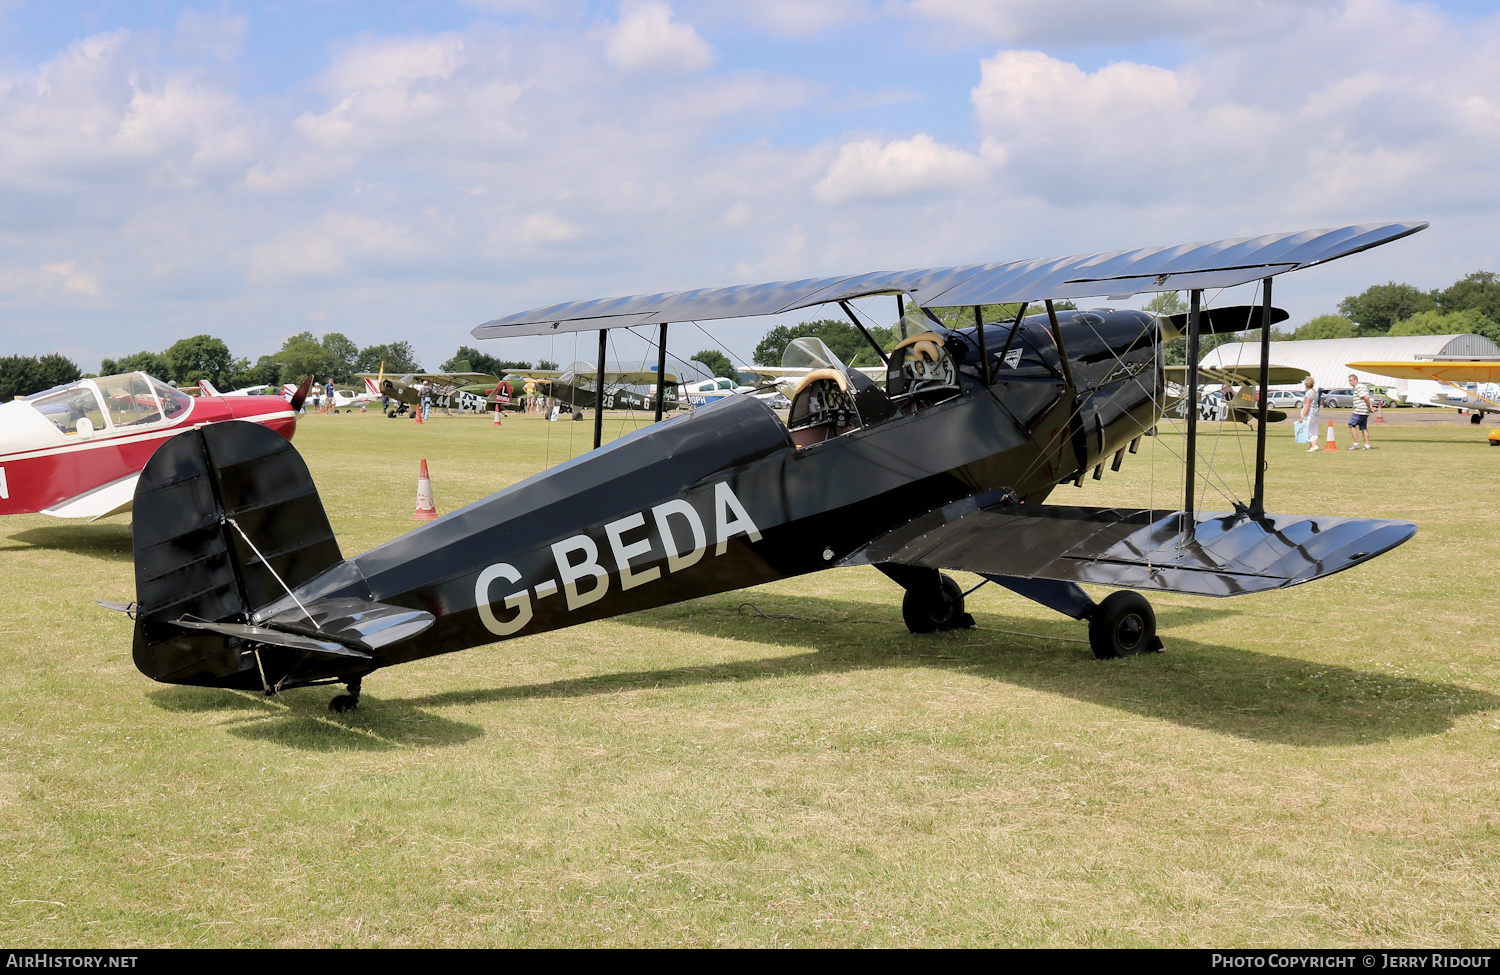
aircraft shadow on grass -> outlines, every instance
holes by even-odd
[[[8,535],[9,540],[30,548],[55,549],[117,562],[130,562],[133,558],[131,528],[126,524],[63,524],[55,526],[36,527]]]
[[[152,692],[147,697],[161,710],[182,713],[219,713],[228,733],[244,740],[265,742],[315,752],[379,752],[403,748],[452,746],[470,741],[483,734],[481,727],[444,718],[404,701],[367,697],[365,708],[332,719],[323,700],[308,694],[284,694],[273,699],[251,692],[171,687]]]
[[[662,688],[925,665],[1074,698],[1080,701],[1249,740],[1308,747],[1366,744],[1442,733],[1461,715],[1495,709],[1500,697],[1481,691],[1238,648],[1173,638],[1170,627],[1237,612],[1176,607],[1161,614],[1167,652],[1114,660],[1095,660],[1086,645],[994,631],[1010,630],[1082,639],[1083,628],[985,612],[975,614],[978,629],[915,637],[906,633],[888,605],[839,600],[777,598],[768,613],[792,613],[801,619],[777,619],[743,615],[738,601],[649,611],[627,617],[630,624],[682,634],[753,641],[807,652],[727,663],[699,664],[465,692],[448,692],[403,701],[404,707],[421,708],[545,697],[601,695],[646,688]]]

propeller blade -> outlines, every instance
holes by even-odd
[[[293,412],[300,411],[310,391],[313,379],[313,375],[308,375],[294,393],[290,401]]]

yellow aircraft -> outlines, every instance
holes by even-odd
[[[1471,424],[1480,424],[1485,413],[1500,413],[1500,359],[1476,359],[1472,360],[1432,360],[1399,362],[1375,361],[1346,363],[1347,367],[1358,372],[1366,372],[1398,379],[1431,380],[1456,390],[1459,395],[1444,395],[1442,404],[1432,400],[1433,405],[1445,405],[1472,411]],[[1492,429],[1486,437],[1492,446],[1500,446],[1500,429]]]

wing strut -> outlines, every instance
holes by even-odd
[[[1200,344],[1201,290],[1195,289],[1190,292],[1190,306],[1188,323],[1187,380],[1184,402],[1187,409],[1186,472],[1183,531],[1191,532],[1195,519],[1196,442],[1198,411],[1197,394]]]
[[[599,344],[596,380],[593,443],[594,449],[598,449],[602,441],[602,427],[603,419],[602,415],[605,379],[606,346],[608,331],[604,329],[599,329]]]
[[[663,417],[665,381],[665,372],[668,323],[663,322],[658,328],[658,344],[657,375],[654,422],[660,422]]]
[[[842,309],[857,329],[875,349],[883,364],[888,364],[889,360],[887,355],[880,345],[871,335],[852,310],[847,301],[841,300],[838,303]]]
[[[1263,517],[1265,513],[1264,504],[1264,478],[1266,467],[1265,455],[1268,417],[1269,347],[1272,318],[1272,277],[1265,277],[1263,283],[1260,364],[1257,423],[1255,484],[1250,509],[1252,517]]]

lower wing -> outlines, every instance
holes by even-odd
[[[1224,597],[1298,585],[1352,567],[1395,548],[1415,535],[1416,526],[1408,522],[1351,518],[1197,512],[1191,517],[1171,510],[1016,504],[993,494],[959,501],[931,512],[870,542],[843,564],[890,563],[998,575]]]

